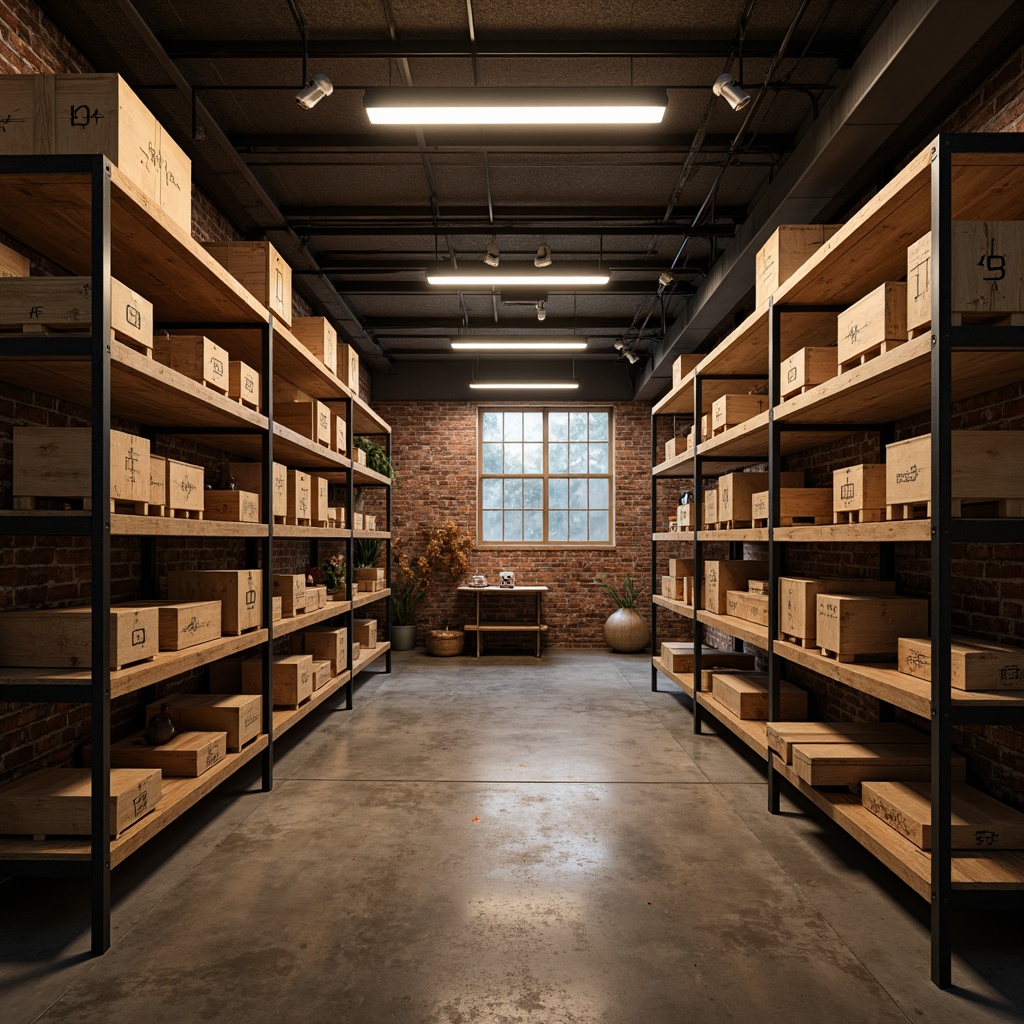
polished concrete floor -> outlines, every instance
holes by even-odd
[[[953,992],[940,992],[929,983],[926,905],[837,830],[800,804],[786,803],[781,817],[766,815],[763,768],[731,739],[692,735],[692,716],[678,691],[651,693],[649,660],[600,652],[551,651],[542,658],[429,659],[422,651],[394,656],[394,674],[364,676],[353,712],[325,709],[283,740],[272,794],[261,793],[255,773],[232,782],[114,872],[113,946],[103,958],[88,957],[88,892],[81,882],[31,880],[0,884],[0,1022],[155,1023],[191,1021],[369,1024],[708,1024],[752,1020],[761,1024],[1019,1021],[1024,1011],[1024,938],[1018,914],[1003,911],[962,921],[958,933]]]

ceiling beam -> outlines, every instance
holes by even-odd
[[[489,41],[476,40],[474,46],[467,38],[419,40],[403,39],[392,42],[379,39],[308,39],[308,58],[332,59],[502,58],[544,57],[577,58],[609,57],[638,58],[721,59],[735,52],[736,45],[733,39],[710,39],[589,40],[578,35],[562,39],[538,34],[527,39],[499,38]],[[166,38],[161,41],[167,53],[175,59],[254,59],[303,58],[302,40],[187,40]],[[844,67],[856,53],[856,39],[818,36],[810,41],[805,56],[816,59],[835,59]],[[744,58],[773,58],[779,43],[773,38],[762,40],[747,39],[743,43]],[[794,37],[792,50],[802,52],[805,39]]]

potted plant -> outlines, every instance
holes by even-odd
[[[367,437],[362,436],[354,438],[353,446],[365,452],[367,468],[389,478],[393,483],[396,478],[393,468],[384,447]]]
[[[610,583],[602,576],[595,578],[594,582],[605,590],[613,599],[617,607],[607,619],[604,626],[604,640],[615,652],[632,653],[642,650],[647,646],[650,637],[647,625],[635,610],[635,606],[643,590],[643,586],[637,587],[631,577],[627,575],[624,579],[620,590]]]
[[[427,544],[424,558],[433,570],[440,570],[455,582],[466,573],[473,544],[471,535],[453,521],[449,521],[443,525],[434,527],[427,531]],[[465,636],[464,630],[449,630],[446,625],[444,630],[428,630],[427,641],[428,652],[436,656],[453,656],[463,653]]]
[[[406,554],[400,538],[396,538],[392,545],[392,567],[391,590],[392,618],[391,641],[392,649],[398,651],[412,650],[415,646],[416,630],[415,618],[417,609],[425,596],[431,580],[431,567],[425,557],[412,558]]]
[[[343,556],[336,554],[323,560],[319,566],[311,567],[307,573],[307,582],[327,586],[328,596],[330,600],[344,600],[346,596],[346,588],[347,566]]]

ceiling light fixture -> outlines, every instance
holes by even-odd
[[[728,73],[723,73],[714,82],[712,88],[715,95],[724,97],[734,111],[741,111],[749,104],[751,97]]]
[[[630,350],[626,350],[623,354],[630,365],[634,365],[639,362],[640,358],[638,354]]]
[[[675,277],[670,271],[664,271],[659,276],[658,282],[661,289],[669,287],[675,280]]]
[[[479,286],[483,287],[500,286],[547,286],[554,285],[571,286],[604,285],[609,282],[609,275],[592,269],[572,271],[565,269],[543,271],[530,267],[519,270],[504,269],[499,272],[435,271],[427,275],[427,282],[432,285],[459,287]]]
[[[370,122],[377,125],[594,124],[654,124],[662,122],[667,104],[667,90],[655,88],[476,88],[373,88],[365,90],[364,105]]]
[[[538,321],[545,321],[547,314],[544,300],[539,300],[536,304],[536,312]]]
[[[497,241],[495,236],[491,236],[487,246],[486,252],[483,258],[483,262],[490,267],[497,268],[500,264],[500,253]]]
[[[545,268],[551,266],[552,262],[551,248],[546,244],[542,244],[538,247],[534,262],[535,268]]]
[[[505,389],[514,390],[576,390],[579,386],[578,381],[474,381],[469,384],[470,389],[484,390],[501,390]]]
[[[580,339],[518,339],[510,340],[462,338],[451,342],[452,350],[499,351],[550,351],[587,350],[587,341]]]
[[[310,83],[296,94],[296,100],[302,108],[308,110],[313,108],[324,98],[332,94],[333,90],[333,85],[329,77],[323,74],[315,75]]]

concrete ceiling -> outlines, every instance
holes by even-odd
[[[656,397],[667,389],[674,355],[712,345],[752,302],[753,253],[778,223],[840,218],[849,199],[919,140],[923,143],[949,104],[973,87],[1021,32],[1021,4],[1006,0],[977,0],[968,6],[945,0],[701,0],[668,5],[647,0],[573,0],[544,5],[513,0],[254,0],[243,5],[208,0],[43,0],[42,5],[99,70],[122,72],[194,158],[194,178],[245,235],[269,238],[295,267],[297,291],[356,344],[373,369],[375,397],[462,398],[475,366],[451,352],[449,342],[461,333],[577,334],[590,344],[574,365],[588,398]],[[630,86],[667,88],[669,108],[663,125],[630,129],[412,129],[372,127],[362,107],[363,89],[375,86]],[[531,262],[539,243],[550,245],[556,262],[601,262],[613,278],[608,289],[547,289],[545,322],[538,322],[535,304],[505,290],[440,290],[426,284],[426,270],[436,265],[477,268],[492,234],[506,265]],[[710,84],[723,69],[733,72],[755,99],[742,114],[711,94]],[[293,94],[313,74],[328,74],[336,91],[309,112],[299,109]],[[522,366],[508,359],[487,366],[496,375],[522,376]],[[612,346],[622,341],[641,358],[631,365]],[[657,284],[663,270],[675,276],[668,289]]]

